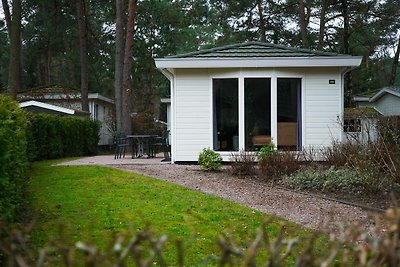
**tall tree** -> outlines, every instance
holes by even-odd
[[[21,68],[21,0],[12,0],[12,15],[11,19],[10,42],[10,58],[9,69],[8,90],[10,94],[15,99],[17,95],[21,88],[21,72],[20,74]]]
[[[399,38],[397,47],[393,61],[391,74],[389,84],[393,86],[395,84],[397,73],[397,68],[399,63],[400,49],[400,36]]]
[[[2,0],[3,11],[4,13],[6,23],[7,31],[10,38],[11,35],[11,16],[9,7],[8,2],[8,0]]]
[[[321,5],[320,18],[319,32],[318,45],[318,50],[322,50],[324,46],[324,42],[325,28],[326,19],[325,18],[328,6],[328,0],[320,0],[322,1]]]
[[[265,22],[263,13],[262,0],[257,0],[257,4],[259,17],[259,22],[260,38],[261,42],[266,42],[266,35]]]
[[[118,133],[123,131],[122,110],[123,88],[123,80],[124,58],[124,13],[125,15],[124,8],[124,0],[116,0],[116,32],[115,47],[116,45],[115,52],[115,80],[114,84],[115,92],[114,98],[115,96],[116,114],[116,124]]]
[[[305,11],[305,7],[304,0],[298,0],[299,6],[299,10],[300,30],[300,34],[302,42],[302,46],[305,47],[307,47],[307,24]]]
[[[87,18],[85,8],[85,0],[76,0],[77,13],[79,33],[80,53],[80,58],[81,78],[80,76],[81,84],[81,94],[82,110],[89,111],[88,98],[88,60],[87,37]]]
[[[123,90],[122,94],[123,98],[122,115],[123,128],[124,132],[129,133],[132,131],[131,127],[132,123],[131,112],[131,101],[132,103],[131,94],[131,82],[132,62],[134,38],[135,22],[136,14],[137,0],[129,0],[128,14],[128,18],[126,31],[126,35],[124,56],[123,79]]]

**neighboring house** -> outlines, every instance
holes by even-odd
[[[365,95],[355,96],[353,99],[356,103],[358,107],[370,107],[376,109],[381,115],[385,116],[400,115],[400,87],[384,87],[382,89],[364,94]]]
[[[343,77],[346,72],[360,65],[361,57],[335,54],[288,47],[257,42],[239,44],[226,46],[185,54],[156,59],[156,67],[169,79],[171,88],[171,128],[172,162],[189,161],[197,161],[199,154],[203,148],[209,147],[220,153],[224,160],[229,160],[232,153],[241,150],[254,150],[272,141],[280,148],[296,150],[311,146],[329,146],[333,139],[342,140],[342,129],[337,120],[343,116]]]
[[[82,112],[81,97],[80,91],[56,85],[50,85],[52,86],[40,87],[28,90],[27,90],[18,94],[18,99],[20,102],[35,101],[36,103],[31,104],[30,109],[33,109],[35,105],[38,106],[38,102],[45,104],[49,104],[52,106],[56,106],[78,112]],[[103,96],[97,93],[89,93],[88,97],[89,103],[89,112],[92,119],[100,121],[101,124],[99,145],[108,145],[112,144],[112,123],[113,119],[114,100]],[[51,109],[50,107],[45,113],[49,113]]]
[[[355,108],[346,108],[344,111],[344,116],[342,124],[343,128],[343,136],[342,140],[345,142],[364,143],[377,140],[377,125],[379,118],[381,115],[376,109],[369,107],[359,107]]]

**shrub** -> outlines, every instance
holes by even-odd
[[[97,153],[97,146],[99,139],[99,134],[100,124],[96,121],[90,120],[89,118],[85,119],[73,117],[64,117],[42,114],[35,115],[31,115],[29,121],[28,134],[29,152],[28,154],[31,161],[75,156],[92,155]]]
[[[395,182],[400,182],[400,150],[395,146],[387,144],[384,140],[381,139],[375,142],[368,142],[340,143],[334,142],[332,146],[323,151],[323,156],[328,165],[337,167],[346,166],[362,173],[368,173],[371,177],[375,177],[380,180],[384,180],[388,184]]]
[[[235,175],[251,175],[255,174],[256,170],[256,165],[257,153],[252,151],[250,151],[240,150],[239,153],[232,153],[230,157],[231,163],[230,165],[232,173]]]
[[[276,152],[276,148],[274,144],[275,143],[270,142],[268,145],[261,147],[258,153],[257,157],[258,161],[260,161],[265,158],[268,157]]]
[[[203,169],[207,171],[217,171],[221,168],[222,164],[222,159],[220,155],[216,152],[209,148],[204,148],[200,154],[199,157],[198,162]]]
[[[275,152],[266,157],[264,157],[260,160],[258,164],[260,172],[260,175],[263,179],[271,181],[276,181],[282,178],[283,176],[292,174],[292,173],[297,171],[301,166],[301,162],[297,159],[297,154],[292,152],[286,151],[282,151],[278,152]]]
[[[360,172],[356,170],[344,167],[338,168],[332,166],[326,170],[320,167],[311,167],[288,176],[283,179],[283,183],[293,189],[303,189],[341,191],[355,193],[359,193],[369,191],[376,191],[382,189],[382,184],[368,174]]]
[[[9,97],[8,96],[0,95],[0,216],[9,221],[14,221],[22,199],[22,192],[26,177],[26,172],[28,163],[26,153],[26,114],[19,108],[18,104]]]

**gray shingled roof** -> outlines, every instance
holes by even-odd
[[[248,43],[243,43],[218,47],[210,49],[202,50],[185,54],[173,55],[165,58],[252,58],[285,57],[315,57],[322,56],[326,57],[345,56],[339,54],[298,48],[294,48],[273,44],[258,42],[246,42]]]

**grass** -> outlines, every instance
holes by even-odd
[[[38,246],[42,246],[51,238],[58,238],[67,240],[72,244],[79,240],[97,244],[102,249],[106,248],[117,234],[129,230],[138,231],[142,230],[147,226],[151,226],[156,235],[167,234],[170,240],[183,239],[188,248],[186,252],[186,259],[188,266],[201,261],[208,255],[219,254],[216,239],[222,233],[227,233],[231,235],[240,243],[245,244],[249,242],[262,222],[272,217],[229,201],[145,176],[105,167],[91,166],[50,166],[57,161],[46,161],[33,164],[28,190],[30,198],[32,216],[37,219],[37,229],[32,238]],[[268,231],[273,236],[277,235],[281,225],[285,224],[286,235],[305,237],[311,235],[311,231],[281,219],[275,218],[272,223],[268,225]],[[167,260],[174,260],[176,252],[172,242],[166,248],[165,255]]]

